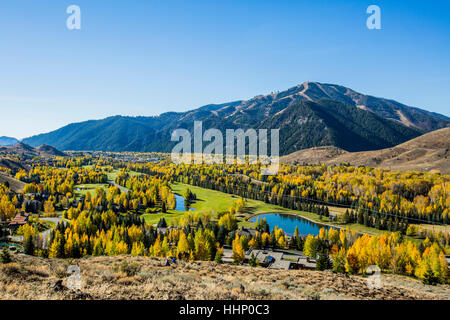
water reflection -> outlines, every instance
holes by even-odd
[[[272,214],[265,214],[254,217],[249,220],[252,222],[256,222],[258,218],[260,220],[265,218],[270,228],[271,232],[275,226],[284,230],[286,234],[290,235],[294,234],[296,226],[298,227],[300,235],[311,235],[317,236],[320,230],[323,226],[327,231],[330,227],[317,224],[298,216],[285,214],[274,213]]]
[[[178,211],[186,211],[185,204],[185,200],[182,196],[175,194],[176,203],[175,210]],[[190,207],[189,210],[191,211],[195,210],[195,208]],[[191,204],[192,206],[192,203]]]

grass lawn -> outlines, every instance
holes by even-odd
[[[198,211],[202,212],[202,209],[212,209],[218,212],[223,212],[228,210],[239,197],[235,195],[188,185],[179,183],[175,183],[171,185],[173,191],[179,195],[183,195],[186,189],[189,188],[197,197],[196,202],[190,205]],[[264,202],[248,199],[246,199],[246,207],[243,213],[237,214],[245,217],[249,217],[255,214],[264,213],[283,212],[287,212],[288,210],[275,205],[268,204]]]
[[[174,192],[179,195],[183,195],[186,189],[188,188],[197,195],[197,201],[190,206],[196,210],[193,212],[203,212],[207,210],[213,210],[217,213],[227,211],[239,197],[237,196],[216,191],[188,185],[180,183],[175,183],[170,186]],[[247,199],[247,207],[243,212],[236,215],[241,219],[240,225],[247,226],[247,227],[254,226],[254,223],[246,221],[245,220],[255,214],[262,213],[287,212],[288,210],[277,206],[264,203],[265,202]],[[147,214],[142,215],[148,224],[158,223],[163,216],[168,224],[176,217],[179,217],[186,213],[182,211],[169,210],[169,213]]]
[[[450,233],[450,225],[440,225],[422,224],[416,225],[424,230],[431,231],[436,233],[441,232],[446,233]]]
[[[146,223],[150,225],[156,224],[161,220],[159,219],[164,218],[169,226],[171,225],[172,220],[181,216],[185,214],[187,212],[181,211],[170,210],[168,213],[158,213],[150,214],[152,213],[146,214],[144,214],[140,217],[144,218]]]
[[[109,185],[107,184],[81,184],[79,185],[75,185],[74,188],[74,193],[77,199],[81,197],[82,195],[86,195],[87,191],[91,191],[90,192],[93,197],[95,194],[95,189],[99,187],[103,188],[106,192],[109,187]],[[76,190],[79,189],[81,190]]]
[[[296,214],[320,224],[326,224],[343,228],[349,228],[357,232],[366,233],[373,235],[380,235],[386,232],[386,231],[373,228],[358,224],[342,224],[334,222],[330,222],[325,216],[320,220],[319,215],[314,213],[283,208],[279,206],[273,205],[261,201],[246,199],[247,206],[243,212],[238,214],[239,220],[239,226],[248,227],[254,227],[255,223],[246,220],[255,214],[268,213],[280,213],[287,212]],[[200,212],[204,209],[208,208],[213,209],[217,212],[225,211],[240,197],[233,195],[180,183],[175,183],[171,185],[174,192],[180,195],[188,188],[197,195],[197,201],[191,206]],[[158,222],[160,218],[164,216],[167,222],[171,221],[173,217],[182,215],[185,212],[177,212],[176,215],[162,214],[159,217],[152,220]],[[406,239],[417,242],[422,240],[412,237],[405,236]],[[342,214],[342,208],[335,208],[340,210],[339,214]]]
[[[111,172],[107,172],[108,180],[111,181],[115,181],[118,175],[119,171],[119,170],[116,169]],[[128,172],[131,177],[138,176],[142,175],[143,174],[138,172],[132,171],[130,171]]]
[[[238,196],[216,191],[179,183],[175,183],[171,185],[174,192],[181,196],[188,187],[197,197],[197,201],[190,206],[201,212],[204,209],[211,209],[216,211],[217,213],[227,211],[238,198]],[[254,227],[254,223],[246,220],[256,214],[269,213],[295,213],[306,218],[319,222],[320,222],[319,216],[317,214],[306,212],[286,209],[276,205],[268,204],[262,201],[246,199],[246,208],[241,212],[236,215],[239,219],[239,226],[248,227]],[[325,217],[321,222],[325,223],[328,221]]]
[[[53,221],[40,221],[40,223],[44,226],[45,230],[52,229],[53,229],[57,226],[56,225]]]
[[[119,171],[118,169],[114,169],[113,171],[109,172],[102,171],[105,172],[107,175],[107,179],[110,181],[115,181],[116,177],[117,178]],[[134,172],[135,171],[131,171],[129,172],[130,176],[137,176],[142,175],[142,173]],[[93,165],[86,165],[82,168],[93,169]]]

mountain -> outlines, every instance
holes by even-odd
[[[1,137],[0,138],[0,146],[10,146],[15,144],[19,142],[20,141],[15,138],[3,136]]]
[[[10,154],[19,155],[30,158],[38,156],[45,157],[63,156],[67,156],[66,154],[51,146],[47,145],[42,145],[36,148],[33,147],[22,142],[19,142],[14,145],[6,147],[0,147],[0,155],[8,155]]]
[[[342,163],[348,163],[355,166],[363,165],[401,171],[439,171],[445,174],[450,174],[450,128],[444,128],[423,135],[419,137],[391,148],[373,151],[359,152],[350,152],[334,147],[318,147],[298,151],[281,158],[281,162],[295,164],[309,163],[314,164],[321,163],[338,165]]]
[[[208,105],[197,109],[181,113],[169,112],[156,117],[137,117],[115,116],[100,120],[92,120],[68,125],[52,132],[31,137],[22,141],[32,146],[47,144],[62,150],[136,151],[147,152],[151,151],[170,152],[176,143],[170,142],[171,132],[178,128],[192,129],[194,120],[203,121],[203,129],[216,128],[225,133],[224,129],[249,128],[280,128],[280,153],[285,154],[310,147],[332,145],[351,151],[371,150],[390,147],[416,137],[426,132],[450,126],[450,119],[445,116],[404,105],[395,101],[361,94],[342,86],[312,82],[306,82],[285,91],[255,97],[250,100]]]

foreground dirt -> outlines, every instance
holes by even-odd
[[[44,259],[22,255],[15,255],[13,264],[0,265],[0,299],[180,299],[395,299],[450,299],[450,285],[427,286],[414,279],[395,275],[382,275],[382,288],[374,290],[368,288],[366,279],[358,276],[348,276],[334,273],[302,270],[294,271],[282,271],[217,264],[213,262],[180,262],[169,267],[163,266],[163,260],[156,258],[123,256],[119,257],[93,257],[76,260]],[[81,270],[81,290],[72,290],[67,288],[70,279],[66,271],[69,265],[78,265]],[[127,274],[117,267],[123,263],[139,265],[139,270]]]

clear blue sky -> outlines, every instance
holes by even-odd
[[[363,93],[394,99],[406,104],[449,115],[450,101],[450,1],[404,1],[272,0],[183,1],[103,0],[1,0],[0,5],[0,134],[20,138],[53,130],[70,123],[116,115],[155,115],[168,111],[182,111],[208,104],[250,98],[256,95],[289,88],[305,81],[317,81],[344,85]],[[366,25],[366,8],[371,4],[380,5],[382,15],[382,30],[367,30]],[[81,7],[81,30],[71,31],[66,28],[66,9],[71,3]]]

